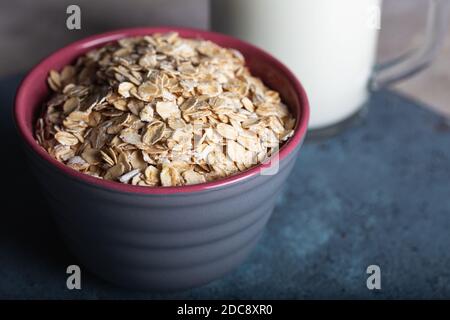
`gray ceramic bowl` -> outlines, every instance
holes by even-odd
[[[40,63],[26,76],[17,93],[14,113],[17,127],[22,138],[31,167],[41,185],[56,220],[68,245],[84,267],[101,277],[121,286],[162,291],[184,289],[205,284],[220,277],[240,264],[248,255],[257,242],[274,208],[277,196],[293,167],[306,132],[309,113],[308,103],[304,90],[293,74],[279,61],[256,47],[233,38],[215,33],[190,29],[172,28],[140,28],[116,31],[91,37],[72,44],[56,52]],[[280,149],[277,173],[272,175],[262,175],[263,164],[244,172],[215,182],[183,187],[138,187],[94,178],[71,169],[53,159],[35,142],[33,131],[36,116],[49,92],[46,83],[46,78],[50,69],[59,69],[90,49],[127,36],[141,35],[177,30],[183,37],[208,39],[220,45],[237,49],[242,52],[252,73],[262,78],[269,87],[279,91],[297,119],[294,136]]]

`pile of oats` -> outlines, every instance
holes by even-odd
[[[245,170],[263,161],[293,134],[295,120],[276,92],[267,88],[259,79],[252,76],[246,67],[243,56],[236,50],[223,48],[209,41],[181,38],[175,33],[123,39],[92,51],[79,58],[75,64],[64,67],[61,72],[51,71],[47,82],[54,92],[36,126],[36,140],[54,158],[72,168],[95,177],[143,186],[175,186],[193,184],[216,180]]]

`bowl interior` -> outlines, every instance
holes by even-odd
[[[34,126],[38,115],[42,109],[42,104],[50,93],[47,83],[48,72],[52,69],[59,70],[68,64],[72,63],[81,55],[95,48],[125,37],[177,31],[181,37],[192,38],[198,38],[212,41],[223,47],[238,49],[244,56],[247,64],[252,74],[262,79],[267,86],[279,92],[283,100],[297,119],[294,136],[280,149],[280,160],[300,143],[306,134],[307,124],[309,116],[309,107],[305,92],[296,78],[285,66],[276,59],[262,50],[240,40],[224,35],[212,32],[190,29],[164,27],[166,28],[138,28],[115,31],[90,37],[76,42],[52,54],[37,65],[25,78],[18,90],[14,112],[16,122],[19,132],[29,147],[41,156],[72,176],[121,191],[126,191],[145,193],[167,193],[193,191],[199,191],[229,184],[259,173],[262,166],[260,165],[233,176],[215,181],[197,185],[177,187],[148,187],[132,186],[94,178],[71,169],[60,163],[47,154],[37,143],[34,138]]]

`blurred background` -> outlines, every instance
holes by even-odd
[[[123,27],[168,25],[193,27],[205,29],[209,26],[208,10],[208,0],[130,0],[124,1],[116,0],[102,1],[82,0],[72,1],[62,0],[58,1],[50,0],[15,0],[13,5],[6,1],[0,2],[0,38],[3,44],[0,62],[0,76],[22,73],[53,51],[75,40],[93,34]],[[378,60],[385,61],[395,55],[421,43],[426,17],[427,0],[385,0],[382,21]],[[395,89],[426,104],[437,112],[445,115],[450,119],[450,31],[443,49],[436,61],[430,68],[413,78],[396,85]],[[66,7],[71,4],[78,4],[81,9],[81,30],[67,30],[66,25]]]

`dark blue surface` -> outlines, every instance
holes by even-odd
[[[325,142],[305,145],[261,242],[248,260],[239,269],[220,280],[201,288],[174,294],[164,295],[129,291],[114,287],[87,273],[82,273],[82,291],[70,291],[66,289],[66,267],[77,262],[66,250],[60,239],[39,191],[27,169],[15,135],[10,112],[14,93],[19,81],[18,76],[0,79],[1,132],[1,173],[3,188],[0,224],[0,298],[221,298],[450,298],[450,127],[448,122],[420,107],[416,103],[390,92],[381,92],[374,95],[369,104],[369,116],[359,124],[339,136]],[[366,267],[372,264],[380,265],[382,275],[382,289],[376,292],[366,289]]]

